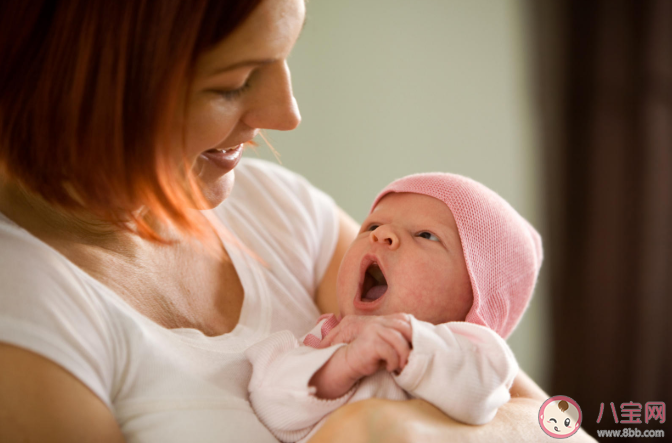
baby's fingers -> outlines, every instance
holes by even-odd
[[[350,343],[355,339],[366,324],[371,322],[372,317],[367,317],[351,315],[343,318],[323,339],[320,344],[320,348],[325,348],[336,344],[345,343]]]
[[[339,324],[332,329],[321,341],[319,347],[324,348],[343,342],[341,341],[337,341],[341,334],[341,325]]]
[[[344,317],[339,324],[330,331],[320,343],[320,348],[324,348],[341,343],[350,343],[367,329],[376,329],[381,328],[395,330],[401,334],[408,343],[412,343],[412,327],[410,321],[410,317],[406,314],[399,313],[383,316],[360,316],[352,315]]]
[[[407,342],[412,343],[412,328],[409,315],[402,313],[387,315],[383,317],[385,326],[397,330],[405,338]]]
[[[396,357],[396,364],[391,367],[388,360],[388,365],[386,369],[390,372],[397,370],[402,370],[407,364],[411,349],[410,343],[406,339],[399,331],[389,328],[381,331],[379,335],[381,339],[385,341],[390,348],[394,350]]]
[[[394,346],[391,345],[388,341],[381,337],[381,339],[376,341],[375,346],[377,355],[379,359],[385,362],[385,367],[388,372],[391,372],[399,368],[400,362],[400,358],[398,353]]]

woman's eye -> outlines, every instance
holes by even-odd
[[[220,95],[227,100],[233,100],[237,98],[245,92],[250,87],[249,82],[248,80],[244,85],[238,88],[233,90],[223,91],[217,91],[219,95]]]
[[[564,425],[567,427],[569,427],[570,423],[570,419],[568,418],[566,418],[564,422]]]
[[[423,238],[427,239],[431,241],[439,242],[440,240],[438,237],[431,233],[426,231],[424,231],[419,233],[418,232],[417,236]]]

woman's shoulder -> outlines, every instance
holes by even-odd
[[[59,328],[56,324],[63,319],[74,321],[80,326],[84,323],[104,328],[100,312],[108,301],[103,295],[104,289],[93,284],[93,279],[54,249],[8,219],[0,213],[0,315],[6,322],[10,319],[17,324],[22,323],[28,327],[46,328],[50,325]]]
[[[14,281],[21,281],[27,284],[39,284],[45,278],[53,280],[59,276],[63,276],[64,284],[75,282],[70,276],[73,272],[72,266],[68,266],[68,260],[53,248],[8,218],[0,212],[0,278],[4,279],[2,288],[6,290],[7,279]],[[0,290],[0,294],[7,292]]]
[[[0,214],[0,341],[29,350],[57,363],[74,374],[105,402],[109,402],[107,395],[111,381],[110,373],[104,369],[114,353],[111,347],[112,328],[103,308],[105,300],[90,284],[84,275],[54,250]]]
[[[69,274],[63,264],[58,253],[0,213],[0,279],[1,285],[0,298],[4,298],[6,294],[12,290],[17,290],[22,286],[35,287],[43,285],[52,287],[62,274]],[[67,278],[61,278],[65,284],[73,281]]]

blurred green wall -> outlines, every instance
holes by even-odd
[[[331,196],[360,223],[364,219],[375,195],[393,179],[415,172],[444,171],[463,174],[482,182],[504,197],[543,234],[541,171],[539,154],[535,141],[535,123],[533,119],[526,14],[523,0],[310,0],[307,5],[307,23],[289,61],[295,92],[303,119],[299,129],[286,133],[270,131],[266,134],[280,154],[283,165],[300,173]],[[544,277],[544,272],[528,314],[509,341],[522,367],[544,388],[547,383],[547,322]],[[261,141],[257,156],[274,159]]]

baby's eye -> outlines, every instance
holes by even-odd
[[[549,418],[549,423],[551,421],[557,423],[557,420],[553,418],[551,418],[550,420]]]
[[[375,224],[370,225],[367,229],[367,231],[373,231],[379,227],[379,225]]]
[[[417,236],[423,238],[427,239],[431,241],[439,242],[440,240],[439,238],[430,232],[426,231],[424,231],[419,233],[418,232]]]
[[[565,426],[568,427],[569,427],[570,423],[570,419],[568,418],[566,418],[564,422]]]

